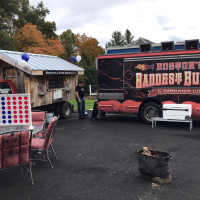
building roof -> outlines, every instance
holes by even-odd
[[[151,44],[152,48],[152,51],[160,51],[162,50],[161,45],[163,43],[155,43],[141,37],[132,43],[128,45],[120,46],[115,46],[107,48],[106,53],[107,54],[118,54],[135,53],[139,53],[140,51],[140,45],[143,44]],[[182,41],[174,43],[174,50],[184,50],[185,48],[185,41]],[[168,42],[172,42],[170,41],[165,41]],[[199,47],[200,49],[200,45],[199,43]]]
[[[134,47],[138,48],[137,47],[139,48],[139,45],[142,44],[146,44],[148,43],[155,44],[155,43],[151,41],[141,37],[139,37],[139,38],[130,44],[121,46],[112,46],[107,48],[107,52],[110,50],[123,49],[132,48],[136,48]]]
[[[21,60],[21,56],[24,52],[9,51],[5,50],[0,50],[0,59],[24,71],[30,74],[34,74],[34,71],[71,71],[84,72],[84,69],[63,59],[56,56],[46,55],[38,54],[28,53],[29,57],[29,61],[27,63],[28,65],[25,70],[25,68],[20,68],[19,64],[18,66],[18,61]]]
[[[138,39],[130,44],[126,45],[129,46],[137,46],[141,44],[145,44],[149,43],[153,44],[153,42],[147,39],[140,37]]]

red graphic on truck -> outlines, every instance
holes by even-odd
[[[150,123],[153,116],[160,116],[162,113],[162,106],[163,102],[183,103],[188,102],[192,102],[193,117],[200,117],[200,50],[181,50],[183,51],[137,53],[133,54],[113,55],[104,55],[98,57],[98,87],[99,85],[98,94],[99,94],[98,101],[98,109],[107,112],[132,113],[137,114],[145,123]]]

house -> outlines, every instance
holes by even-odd
[[[161,51],[161,43],[155,43],[147,39],[140,37],[137,40],[130,44],[122,46],[116,46],[110,47],[106,49],[106,54],[118,54],[135,53],[140,52],[140,45],[143,44],[151,44],[152,48],[152,51]],[[184,50],[185,48],[185,41],[181,42],[178,42],[174,44],[174,49],[177,50]]]

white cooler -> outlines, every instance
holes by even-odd
[[[187,116],[188,117],[191,117],[192,113],[192,105],[190,104],[164,104],[163,107],[163,119],[176,120],[176,119],[179,120],[185,120]]]

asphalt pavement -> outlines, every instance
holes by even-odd
[[[193,130],[189,132],[189,124],[159,122],[156,128],[152,129],[150,125],[144,124],[138,121],[136,117],[132,116],[118,115],[111,115],[93,122],[89,119],[79,120],[76,113],[73,117],[67,120],[60,120],[55,133],[53,142],[58,158],[52,160],[54,167],[52,170],[45,161],[44,163],[38,162],[33,168],[33,175],[35,184],[34,189],[30,183],[29,175],[25,170],[22,174],[18,168],[0,171],[0,200],[72,200],[196,200],[200,199],[200,122],[195,121]],[[144,145],[153,149],[170,153],[175,158],[170,162],[172,174],[172,183],[163,185],[154,184],[150,181],[139,176],[138,171],[136,150],[141,149]]]

